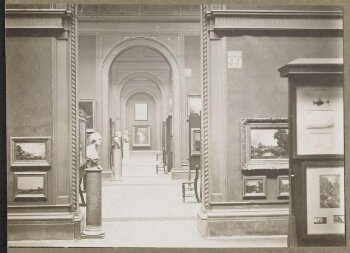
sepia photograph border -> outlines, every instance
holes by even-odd
[[[165,249],[159,248],[120,248],[116,249],[96,248],[99,252],[123,252],[127,253],[134,252],[174,252],[198,252],[202,253],[213,252],[227,252],[239,253],[268,252],[276,253],[287,252],[320,253],[343,253],[350,251],[350,226],[348,222],[346,224],[346,236],[347,246],[343,247],[304,247],[282,248],[258,248],[260,249],[248,248],[242,249],[238,248],[220,249],[216,248],[208,249],[183,249],[180,244],[178,248],[169,248]],[[344,20],[346,24],[350,24],[350,1],[346,0],[259,0],[254,3],[268,6],[273,5],[326,5],[335,5],[344,7]],[[350,150],[350,136],[349,132],[350,128],[350,77],[350,57],[344,57],[344,76],[345,80],[344,85],[345,142],[345,150]],[[200,1],[192,0],[186,2],[199,4],[211,2],[220,3],[252,4],[255,1],[237,0]],[[350,25],[344,26],[344,55],[350,55]],[[53,2],[66,3],[98,3],[100,4],[115,3],[115,1],[109,0],[82,0],[78,1],[74,0],[68,0],[64,1],[58,0]],[[345,163],[345,195],[350,197],[350,179],[349,175],[350,167],[349,163]],[[47,248],[28,248],[16,249],[10,248],[8,252],[36,252],[40,253],[47,252]],[[55,250],[55,252],[86,252],[86,249],[62,249]],[[164,0],[166,1],[156,0],[152,0],[151,3],[171,4],[175,1]],[[5,107],[2,107],[1,116],[3,125],[5,125]],[[6,172],[3,172],[3,180],[2,189],[6,189]],[[7,0],[7,3],[25,3],[25,0]],[[33,3],[46,3],[50,0],[33,0]],[[345,160],[350,159],[350,152],[345,151]],[[349,220],[350,214],[349,209],[346,209],[346,220]],[[6,158],[6,149],[2,149],[2,157]],[[346,198],[346,205],[350,207],[350,198]],[[131,3],[127,0],[120,0],[119,3]],[[1,92],[1,96],[5,98],[4,87]],[[136,3],[146,3],[146,0],[140,0]],[[3,202],[3,210],[6,210],[6,202]],[[6,199],[6,191],[3,191],[3,198]],[[6,136],[2,134],[3,140],[6,141]],[[4,166],[6,166],[6,159],[3,159]],[[1,217],[6,220],[6,214]],[[2,241],[5,249],[6,243]],[[3,80],[4,82],[4,75],[2,75]],[[5,104],[4,98],[2,103]],[[2,131],[6,128],[3,126]],[[2,223],[6,225],[7,222]],[[3,70],[5,65],[3,64]]]

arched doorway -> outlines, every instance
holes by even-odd
[[[174,124],[172,135],[176,141],[173,148],[174,154],[174,167],[181,168],[181,163],[185,158],[187,152],[182,152],[181,148],[185,138],[185,120],[182,118],[185,113],[183,79],[180,74],[180,66],[174,54],[162,43],[152,38],[141,37],[128,38],[115,45],[109,52],[102,63],[102,85],[99,93],[101,101],[100,114],[102,138],[108,140],[109,136],[108,126],[110,117],[115,119],[116,124],[122,131],[122,115],[112,110],[118,110],[118,105],[113,106],[113,98],[118,97],[118,93],[122,91],[121,83],[113,83],[112,65],[122,54],[127,52],[132,56],[132,52],[127,51],[137,47],[145,48],[156,53],[164,59],[169,70],[167,86],[163,86],[159,87],[161,95],[160,99],[162,106],[166,105],[162,113],[162,121],[168,115],[172,115]],[[109,153],[109,144],[105,141],[101,148],[102,165],[108,169]],[[153,63],[148,65],[151,67]],[[135,69],[134,72],[139,72]],[[148,72],[143,70],[141,72]],[[116,88],[111,89],[112,86]]]

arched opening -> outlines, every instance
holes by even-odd
[[[138,89],[140,93],[147,91],[159,105],[160,108],[157,113],[158,128],[168,115],[172,115],[174,125],[172,134],[176,142],[173,143],[174,159],[174,167],[181,168],[181,162],[185,159],[186,153],[181,151],[181,146],[184,141],[185,136],[183,131],[185,124],[183,117],[185,109],[183,97],[185,97],[183,86],[183,81],[180,74],[180,69],[178,61],[172,52],[162,43],[152,38],[142,37],[136,37],[132,38],[128,38],[115,45],[106,56],[102,64],[101,82],[99,93],[101,105],[99,109],[100,113],[101,130],[103,139],[108,140],[110,139],[108,126],[110,118],[114,121],[116,130],[124,130],[127,126],[122,109],[126,104],[125,96],[133,90]],[[108,141],[105,141],[101,148],[101,160],[103,168],[109,168],[108,164],[110,152],[110,146]],[[157,130],[158,136],[156,142],[160,142],[161,135],[159,130]],[[155,146],[160,147],[157,143]]]

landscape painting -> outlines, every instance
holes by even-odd
[[[38,199],[46,198],[46,193],[47,189],[45,184],[46,176],[47,176],[45,172],[16,172],[15,175],[16,184],[15,193],[15,197],[16,199],[27,198],[40,198]]]
[[[277,181],[278,179],[278,197],[282,198],[283,197],[288,197],[289,195],[289,177],[287,176],[278,176]]]
[[[45,160],[46,158],[46,143],[42,142],[17,142],[15,146],[15,160]]]
[[[260,128],[258,129],[251,129],[251,159],[287,159],[289,151],[289,144],[288,129],[280,129],[282,128],[274,129],[268,129]]]
[[[265,197],[266,193],[265,192],[265,185],[266,177],[264,176],[253,176],[251,177],[244,177],[243,189],[244,193],[244,197]]]
[[[340,208],[340,176],[339,174],[336,174],[332,175],[320,175],[319,179],[320,181],[320,208]]]

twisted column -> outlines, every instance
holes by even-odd
[[[202,105],[203,105],[202,112],[202,117],[201,121],[202,127],[201,143],[202,157],[202,178],[204,187],[203,188],[203,194],[202,203],[207,210],[209,207],[209,161],[208,156],[209,158],[208,151],[209,148],[208,143],[208,71],[207,67],[208,63],[208,30],[206,16],[207,9],[207,5],[201,5],[201,10],[202,18],[201,16],[202,36],[202,96],[203,100]]]

